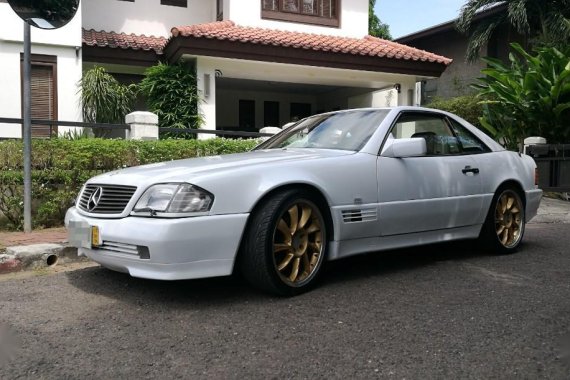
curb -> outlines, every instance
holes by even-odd
[[[83,261],[88,261],[88,259],[77,255],[77,248],[64,244],[36,244],[32,245],[6,247],[0,254],[0,274],[4,274],[9,273],[27,270],[34,270],[54,267],[58,264],[62,264]]]

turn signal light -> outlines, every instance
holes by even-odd
[[[535,168],[534,178],[534,182],[535,186],[538,186],[539,176],[539,174],[538,167]]]

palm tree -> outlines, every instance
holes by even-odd
[[[85,122],[92,123],[123,123],[125,115],[131,112],[136,98],[137,90],[135,85],[122,85],[110,74],[102,67],[96,66],[83,73],[82,79],[78,82],[78,92],[81,96],[82,115]],[[93,132],[98,137],[104,137],[105,131],[94,127]]]
[[[530,42],[536,45],[560,47],[564,49],[569,45],[570,37],[570,0],[508,0],[500,2],[493,0],[468,0],[461,9],[460,15],[456,27],[462,32],[470,35],[470,39],[467,52],[467,60],[472,61],[478,57],[480,49],[488,42],[496,28],[500,25],[507,23],[520,34],[529,38]],[[491,13],[488,17],[482,18],[479,22],[475,22],[475,17],[479,12],[492,9],[496,7],[501,7],[499,11]]]

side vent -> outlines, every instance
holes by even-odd
[[[367,209],[356,209],[342,210],[342,215],[344,223],[365,222],[373,221],[377,220],[377,210],[374,208]]]

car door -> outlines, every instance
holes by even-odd
[[[397,158],[379,156],[377,162],[377,170],[380,232],[381,236],[447,229],[475,224],[478,219],[482,203],[480,174],[473,156],[462,151],[460,143],[446,117],[438,113],[409,111],[400,113],[393,125],[384,144],[384,149],[396,139],[405,138],[425,138],[427,151],[425,156]]]

